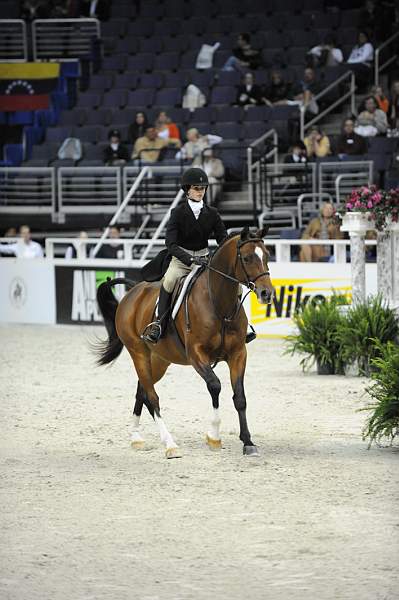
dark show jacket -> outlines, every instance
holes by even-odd
[[[122,160],[129,161],[130,158],[128,150],[126,146],[122,144],[119,144],[117,150],[112,150],[114,149],[110,145],[105,148],[103,155],[105,164],[114,160]]]
[[[367,142],[365,138],[353,132],[350,134],[342,133],[337,140],[336,146],[336,150],[337,154],[361,155],[367,153]]]
[[[257,84],[253,84],[248,92],[246,85],[242,85],[238,86],[237,93],[237,97],[236,102],[240,105],[244,105],[251,104],[250,99],[256,100],[257,105],[261,103],[262,96],[262,92],[261,88]]]
[[[210,238],[214,237],[219,245],[227,235],[226,229],[216,208],[204,205],[197,220],[185,198],[172,212],[167,227],[165,242],[167,248],[159,253],[158,255],[143,267],[141,274],[146,281],[156,281],[162,278],[168,266],[172,256],[174,256],[188,266],[191,265],[191,256],[184,249],[195,251],[203,249],[208,247],[208,243]]]

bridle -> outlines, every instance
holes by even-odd
[[[256,242],[254,243],[262,242],[263,244],[263,239],[259,238],[253,238],[237,242],[237,247],[236,260],[234,270],[236,269],[238,259],[240,261],[240,265],[244,273],[246,280],[242,281],[211,266],[211,264],[206,265],[206,268],[212,271],[217,273],[225,278],[230,280],[234,282],[245,286],[249,288],[249,291],[255,291],[256,286],[255,284],[258,279],[263,276],[270,276],[270,271],[268,270],[263,272],[259,274],[252,280],[251,280],[245,267],[244,261],[241,252],[241,248],[246,244]]]

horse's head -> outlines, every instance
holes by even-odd
[[[247,226],[241,232],[240,237],[237,243],[237,252],[236,275],[242,281],[248,284],[255,292],[260,303],[269,305],[272,301],[274,290],[271,280],[268,264],[269,254],[263,240],[267,233],[268,227],[259,230],[255,232],[251,232]]]

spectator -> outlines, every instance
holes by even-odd
[[[211,134],[205,135],[201,135],[197,128],[189,128],[186,133],[187,142],[183,146],[180,152],[175,157],[179,159],[192,160],[201,155],[201,154],[205,149],[221,142],[222,138],[219,136]]]
[[[263,94],[265,101],[269,106],[286,104],[288,102],[289,90],[289,85],[285,81],[279,71],[273,70],[270,75],[270,84],[266,88]]]
[[[208,177],[210,185],[208,193],[208,203],[211,205],[215,204],[222,190],[225,171],[223,163],[219,158],[214,157],[212,148],[207,148],[193,160],[192,166],[198,167],[204,170]]]
[[[17,229],[14,227],[10,227],[5,231],[4,236],[5,237],[16,237],[17,235]]]
[[[120,230],[119,226],[115,225],[110,227],[109,234],[109,241],[105,242],[100,248],[97,254],[96,253],[96,258],[115,259],[121,259],[124,257],[124,253],[123,244],[120,243]]]
[[[144,136],[137,139],[134,145],[131,159],[136,160],[153,163],[162,160],[164,154],[162,151],[169,146],[173,146],[180,149],[181,144],[180,140],[173,138],[163,139],[159,137],[155,127],[148,127]]]
[[[158,136],[162,139],[176,139],[180,140],[181,138],[180,132],[178,127],[169,117],[165,111],[160,111],[155,122],[155,126],[158,132]]]
[[[323,158],[331,153],[330,145],[330,141],[327,135],[323,134],[318,126],[311,127],[309,135],[304,139],[304,145],[305,143],[308,158]]]
[[[146,114],[142,111],[138,111],[135,116],[134,122],[129,126],[128,135],[129,142],[133,145],[135,144],[136,140],[140,137],[144,136],[145,132],[148,127],[148,120]]]
[[[108,166],[123,166],[129,159],[129,155],[127,147],[121,143],[121,135],[119,130],[114,129],[109,132],[108,138],[109,140],[109,144],[104,150],[104,163]]]
[[[238,70],[244,74],[248,69],[255,70],[261,65],[261,56],[260,51],[253,48],[250,43],[250,35],[247,33],[242,33],[238,35],[237,41],[237,45],[233,50],[233,55],[228,58],[222,69],[227,71]]]
[[[341,50],[337,46],[336,41],[333,35],[329,34],[325,38],[323,43],[314,47],[308,52],[309,60],[309,66],[314,68],[319,67],[330,67],[340,65],[343,61],[343,55]]]
[[[352,50],[348,59],[347,62],[355,72],[357,81],[362,88],[368,83],[371,75],[371,69],[374,56],[374,49],[371,43],[370,43],[368,34],[361,30],[358,35],[357,43]]]
[[[347,155],[362,155],[367,153],[367,143],[365,138],[355,133],[354,129],[355,127],[355,123],[353,119],[349,118],[344,121],[341,133],[336,142],[336,153],[342,158]]]
[[[86,257],[87,255],[87,245],[85,244],[82,245],[80,242],[82,240],[86,240],[88,239],[88,235],[86,231],[81,231],[78,236],[76,243],[68,246],[65,253],[65,259],[69,259],[76,258],[77,256],[77,248],[81,246],[83,246],[83,256]]]
[[[244,75],[242,84],[238,86],[236,103],[241,106],[247,107],[248,106],[257,105],[263,103],[262,92],[261,87],[254,83],[254,78],[253,74],[248,72]]]
[[[0,244],[0,253],[6,255],[13,255],[19,258],[42,258],[44,255],[42,247],[39,243],[32,241],[30,228],[26,225],[22,225],[19,230],[19,240],[16,242],[8,244]]]
[[[319,110],[315,97],[321,90],[320,84],[317,82],[314,69],[308,67],[304,70],[304,74],[302,79],[296,83],[292,92],[294,99],[306,107],[306,110],[313,114],[318,114]]]
[[[302,236],[302,239],[341,239],[342,235],[339,225],[335,219],[335,210],[331,203],[327,202],[322,205],[320,211],[320,215],[309,222]],[[300,252],[300,262],[311,262],[324,261],[328,260],[331,254],[331,247],[328,245],[302,245]]]
[[[390,99],[390,107],[389,116],[390,126],[394,129],[399,128],[399,80],[397,80],[392,83]]]
[[[387,116],[378,106],[376,99],[372,96],[368,96],[364,102],[364,110],[360,112],[356,120],[355,133],[364,137],[372,137],[381,134],[385,134],[388,127]]]
[[[371,93],[377,102],[378,108],[380,109],[387,114],[389,113],[389,101],[387,97],[384,93],[382,87],[378,85],[376,86],[377,85],[371,87]]]
[[[102,21],[107,21],[110,16],[110,4],[109,0],[80,0],[79,12],[81,17],[96,18]]]
[[[288,154],[284,159],[284,163],[289,164],[298,164],[296,163],[307,164],[307,154],[306,147],[302,141],[297,141],[292,145]]]

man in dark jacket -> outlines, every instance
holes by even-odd
[[[366,138],[355,133],[354,128],[355,124],[353,119],[346,119],[343,125],[341,134],[338,138],[336,144],[336,153],[341,157],[348,155],[362,155],[367,153],[367,143]]]
[[[244,76],[242,84],[238,86],[237,91],[237,96],[236,103],[241,106],[255,105],[259,105],[263,102],[262,95],[262,91],[260,87],[254,81],[254,77],[252,73],[248,72]]]
[[[149,325],[143,335],[143,339],[155,344],[165,332],[170,308],[172,294],[176,283],[183,276],[189,273],[194,265],[200,265],[207,264],[209,239],[214,235],[216,241],[220,244],[226,236],[226,229],[216,208],[207,206],[203,200],[208,184],[207,174],[201,168],[190,168],[183,175],[181,185],[185,193],[185,198],[172,212],[168,223],[165,241],[168,253],[171,257],[170,263],[164,275],[160,291],[158,307],[158,319]],[[143,279],[153,281],[162,278],[162,273],[154,273],[159,264],[158,256],[142,270]]]
[[[109,144],[104,150],[104,163],[108,166],[123,166],[129,159],[129,154],[128,149],[125,145],[121,143],[121,134],[119,130],[114,129],[109,132]]]

